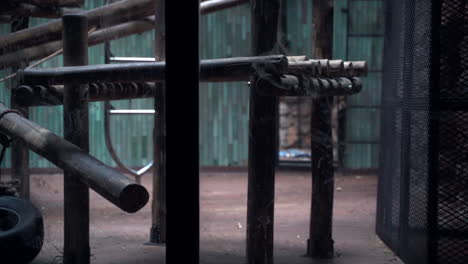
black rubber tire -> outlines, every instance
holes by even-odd
[[[42,247],[44,238],[44,231],[42,215],[36,207],[28,201],[16,197],[8,196],[0,196],[0,263],[22,264],[31,262],[39,253]]]

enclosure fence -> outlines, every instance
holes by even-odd
[[[468,6],[465,0],[443,1],[420,0],[414,1],[386,1],[386,26],[382,107],[380,174],[378,196],[377,225],[377,233],[390,248],[399,255],[405,263],[433,263],[456,264],[468,263],[468,163],[466,158],[468,154]]]

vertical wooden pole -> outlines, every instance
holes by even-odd
[[[166,95],[164,83],[157,83],[156,87],[155,102],[154,100],[156,114],[154,120],[153,140],[154,142],[153,190],[152,211],[152,226],[150,232],[150,243],[166,243]],[[165,0],[157,0],[155,19],[156,28],[155,29],[155,55],[156,61],[165,61]]]
[[[11,158],[12,178],[20,180],[21,184],[19,190],[19,196],[25,199],[30,199],[30,182],[29,159],[29,150],[23,143],[16,139],[14,139],[11,145]],[[22,17],[17,21],[13,22],[11,26],[11,32],[19,31],[28,27],[29,21],[28,17]],[[18,104],[17,99],[12,95],[10,99],[11,101],[11,108],[15,109],[21,112],[24,117],[28,118],[29,111],[29,107],[23,107]],[[16,72],[18,70],[27,66],[27,63],[22,62],[19,66],[12,67],[12,72]],[[16,80],[12,79],[10,87],[11,89],[17,85]]]
[[[277,120],[277,113],[278,97],[266,97],[258,95],[255,84],[258,76],[254,76],[251,81],[249,120],[249,133],[248,182],[247,227],[247,241],[246,250],[248,264],[273,264],[273,243],[275,168],[278,153],[277,148],[278,141],[276,134],[278,133]],[[280,6],[280,0],[251,0],[252,26],[253,43],[252,43],[253,55],[263,55],[271,53],[277,44],[277,36]]]
[[[333,156],[333,152],[331,128],[331,106],[333,102],[333,97],[327,97],[314,101],[311,122],[311,142],[312,164],[312,194],[310,228],[310,235],[308,240],[307,255],[312,257],[323,258],[332,258],[334,253],[332,234],[332,226],[334,183]],[[314,23],[313,37],[315,46],[314,53],[314,59],[331,59],[332,51],[333,21],[333,11],[332,0],[313,0],[313,25]]]
[[[166,113],[168,117],[166,121],[166,154],[167,174],[172,176],[167,177],[167,202],[168,206],[167,217],[166,263],[199,263],[199,215],[199,119],[199,73],[200,69],[199,46],[199,0],[185,0],[181,9],[181,1],[169,1],[165,2],[166,40]],[[182,152],[184,159],[180,159]]]
[[[89,191],[87,186],[79,180],[77,176],[65,170],[64,178],[64,264],[90,264],[89,230]],[[64,138],[89,153],[89,124],[88,101],[89,97],[87,85],[81,85],[65,83],[64,90]],[[73,66],[86,65],[88,62],[87,43],[87,35],[88,27],[87,18],[81,15],[72,14],[63,16],[62,20],[63,25],[64,66]]]

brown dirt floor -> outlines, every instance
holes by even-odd
[[[335,183],[334,234],[336,257],[332,260],[315,260],[304,257],[309,226],[311,178],[308,172],[278,172],[276,180],[275,228],[275,263],[302,264],[320,263],[397,264],[402,263],[375,235],[375,217],[377,176],[338,176]],[[200,263],[245,263],[245,232],[247,188],[247,173],[228,173],[202,173],[200,178],[201,182],[201,222]],[[140,211],[134,214],[127,214],[91,191],[91,241],[92,263],[107,264],[123,264],[164,263],[165,253],[164,247],[143,245],[148,239],[151,220],[149,203]],[[56,264],[61,263],[63,240],[63,178],[61,174],[33,175],[31,180],[32,200],[43,212],[45,229],[45,243],[39,256],[34,260],[33,264]],[[151,182],[150,175],[144,175],[143,184],[151,191]]]

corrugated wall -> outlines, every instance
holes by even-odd
[[[350,0],[346,1],[335,0],[335,21],[334,58],[345,58],[349,60],[367,60],[369,68],[369,76],[363,79],[363,91],[357,95],[349,97],[346,114],[344,166],[351,169],[364,168],[377,168],[378,164],[379,143],[381,83],[382,73],[383,35],[384,31],[383,6],[383,0]]]
[[[247,148],[249,89],[245,83],[201,83],[200,88],[200,166],[230,166],[245,165],[247,160]],[[201,55],[202,59],[242,56],[250,56],[250,22],[250,11],[248,5],[244,5],[201,17],[200,22],[200,39]],[[183,149],[180,154],[183,155]]]
[[[372,167],[376,165],[378,146],[378,121],[379,116],[382,38],[382,0],[335,0],[334,43],[334,58],[365,59],[369,61],[371,73],[365,80],[364,91],[359,95],[351,97],[348,102],[351,107],[347,113],[345,166],[350,167]],[[233,166],[247,164],[248,100],[248,88],[245,83],[216,84],[200,84],[200,166]],[[248,4],[212,14],[203,16],[200,21],[202,58],[214,58],[250,55],[250,13]],[[152,116],[115,116],[112,121],[112,139],[117,151],[126,164],[133,166],[142,166],[152,159]],[[287,0],[287,37],[289,44],[289,54],[311,54],[312,44],[310,31],[312,26],[312,2],[308,0]],[[113,165],[104,143],[103,118],[103,103],[91,103],[90,116],[91,153],[104,162]],[[112,42],[112,51],[115,56],[153,56],[153,33],[149,32]],[[31,109],[31,119],[61,135],[62,131],[62,107],[37,107]],[[113,101],[113,105],[118,108],[153,108],[153,99]],[[104,63],[103,44],[89,49],[89,64]],[[32,153],[31,160],[31,167],[51,167],[50,163]],[[9,91],[0,82],[0,100],[9,104]],[[59,56],[41,65],[44,67],[53,67],[61,65],[62,58]],[[86,1],[86,9],[102,5],[102,0]],[[9,25],[0,25],[0,34],[9,33]],[[9,153],[3,167],[10,167]],[[32,26],[45,20],[33,19]],[[180,149],[180,156],[184,158],[184,150]]]

